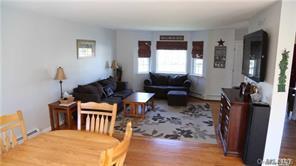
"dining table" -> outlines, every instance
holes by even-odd
[[[40,134],[34,138],[30,139],[19,145],[0,155],[0,166],[11,165],[27,165],[34,166],[36,165],[41,166],[45,165],[52,166],[64,165],[65,166],[73,166],[77,165],[78,166],[99,165],[100,157],[101,152],[107,149],[115,146],[119,144],[119,140],[110,136],[106,135],[83,131],[73,130],[57,130],[49,132]]]

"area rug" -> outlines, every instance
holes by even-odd
[[[145,119],[126,117],[124,117],[122,111],[117,117],[115,125],[115,132],[124,132],[127,121],[132,121],[133,131],[133,135],[138,136],[160,138],[177,140],[186,141],[191,141],[200,143],[204,143],[217,144],[215,132],[213,124],[212,113],[209,104],[205,103],[193,103],[195,102],[188,103],[187,107],[177,106],[168,106],[167,101],[163,100],[155,100],[155,109],[147,112],[145,115]]]

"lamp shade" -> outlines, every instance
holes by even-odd
[[[111,67],[114,71],[114,69],[118,69],[118,65],[115,59],[114,61],[113,59]]]
[[[64,71],[62,67],[58,67],[57,70],[55,78],[55,80],[65,80],[66,78]]]

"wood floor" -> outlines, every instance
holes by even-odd
[[[238,166],[243,164],[240,158],[236,157],[225,157],[220,144],[200,144],[196,143],[179,141],[163,139],[156,139],[140,137],[133,137],[131,143],[127,157],[126,162],[127,165],[134,166],[181,166],[179,165],[186,166],[209,165],[232,165]],[[209,103],[213,111],[213,116],[215,127],[217,126],[218,118],[218,111],[220,103],[213,101],[206,101],[195,99],[190,99],[196,102],[205,102]]]
[[[130,166],[185,166],[222,165],[227,165],[236,166],[243,165],[242,160],[237,157],[224,157],[222,149],[220,143],[216,145],[210,144],[202,144],[162,139],[156,139],[140,137],[133,137],[131,143],[127,157],[126,164]],[[296,156],[295,138],[296,134],[296,123],[290,122],[286,123],[284,138],[283,137],[282,150],[281,157],[289,157],[291,158]],[[195,99],[190,99],[199,102],[205,102],[209,103],[212,109],[213,113],[213,119],[216,128],[218,121],[218,112],[220,103],[215,101],[206,101]]]

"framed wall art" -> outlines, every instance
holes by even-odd
[[[77,57],[78,59],[83,58],[95,57],[96,45],[96,41],[94,40],[85,40],[77,39],[76,44],[77,42]]]
[[[219,42],[218,40],[219,45],[217,46],[215,46],[214,59],[214,68],[225,68],[226,64],[226,46],[223,45],[224,42],[221,38]]]

